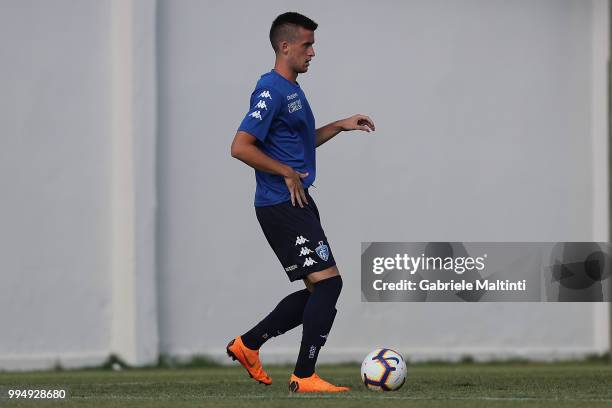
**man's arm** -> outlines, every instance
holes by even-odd
[[[358,114],[351,117],[333,122],[322,127],[316,130],[316,147],[318,147],[326,142],[338,134],[342,131],[359,130],[369,132],[375,130],[375,126],[372,120],[367,116]]]
[[[296,200],[302,208],[304,203],[308,204],[302,184],[301,179],[307,177],[309,173],[301,173],[297,172],[291,167],[271,158],[260,150],[256,145],[257,139],[252,135],[243,131],[238,131],[236,134],[231,146],[231,156],[258,170],[284,177],[285,182],[291,195],[291,200],[294,207]]]

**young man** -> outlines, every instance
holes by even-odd
[[[241,124],[231,146],[231,155],[255,169],[256,180],[255,207],[257,217],[267,240],[277,256],[291,281],[302,279],[307,287],[285,297],[270,314],[250,330],[230,341],[227,347],[228,355],[242,364],[252,378],[268,386],[272,381],[262,367],[259,358],[259,348],[269,339],[303,324],[302,340],[295,369],[290,379],[289,387],[292,392],[341,392],[349,389],[333,385],[315,375],[315,365],[320,349],[325,343],[336,313],[335,306],[342,287],[342,281],[321,224],[318,209],[308,190],[316,177],[315,149],[342,131],[359,130],[369,132],[375,129],[372,120],[364,115],[356,115],[316,129],[313,115],[304,93],[296,81],[298,74],[307,72],[310,62],[315,55],[313,47],[316,23],[301,14],[291,12],[278,15],[270,28],[270,40],[276,56],[274,69],[261,77],[250,99],[250,109]]]

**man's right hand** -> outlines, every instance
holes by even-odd
[[[258,146],[256,145],[257,141],[256,137],[246,132],[238,131],[232,143],[231,150],[232,157],[237,158],[255,169],[284,177],[285,182],[290,193],[292,205],[295,206],[296,200],[303,209],[304,203],[308,204],[301,180],[303,178],[307,177],[309,173],[302,173],[296,172],[293,168],[270,157],[260,150]]]
[[[290,193],[292,205],[295,206],[296,200],[302,209],[304,207],[303,203],[308,204],[305,193],[302,183],[301,179],[307,177],[310,173],[301,173],[294,170],[291,167],[284,176],[284,179]]]

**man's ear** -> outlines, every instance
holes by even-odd
[[[288,53],[289,43],[286,41],[281,41],[279,45],[279,50],[281,54],[285,55]]]

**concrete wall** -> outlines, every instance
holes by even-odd
[[[60,354],[65,365],[94,363],[107,354],[109,339],[111,292],[109,274],[109,225],[111,210],[108,204],[110,155],[109,134],[110,103],[109,38],[110,19],[108,3],[59,0],[45,6],[39,1],[3,1],[0,7],[0,58],[3,64],[0,79],[0,132],[2,143],[0,151],[0,184],[2,191],[0,247],[2,279],[0,288],[0,368],[51,366]]]
[[[290,285],[258,226],[252,206],[254,179],[251,169],[229,157],[229,146],[239,122],[248,109],[248,98],[258,77],[273,67],[273,54],[267,39],[270,21],[281,12],[295,8],[321,24],[315,35],[317,54],[308,73],[297,79],[307,94],[319,125],[358,112],[368,113],[378,124],[374,134],[344,134],[318,150],[318,177],[313,194],[321,209],[324,225],[345,283],[336,323],[321,359],[356,359],[377,344],[397,347],[414,358],[475,353],[482,356],[515,354],[542,357],[600,351],[606,347],[605,305],[585,304],[360,304],[359,254],[361,241],[426,241],[431,240],[504,241],[607,240],[607,208],[594,200],[606,183],[594,184],[594,174],[606,173],[605,161],[594,168],[593,152],[606,149],[604,128],[594,134],[593,111],[605,101],[605,94],[594,100],[592,90],[605,86],[605,77],[593,78],[593,63],[605,66],[605,36],[592,39],[597,26],[596,7],[605,12],[605,3],[562,1],[451,1],[371,2],[266,2],[231,4],[194,1],[160,1],[159,25],[160,221],[159,249],[161,350],[187,355],[198,350],[221,356],[225,342],[263,317],[285,294],[301,285]],[[265,359],[293,360],[301,330],[297,329],[264,348]]]
[[[473,354],[483,358],[498,356],[564,357],[603,351],[607,344],[607,312],[604,304],[361,304],[358,273],[360,241],[454,240],[495,241],[607,240],[607,132],[606,115],[607,1],[475,1],[347,2],[296,2],[230,3],[190,0],[4,1],[0,5],[0,55],[4,66],[0,75],[1,209],[0,370],[100,364],[111,352],[136,365],[154,362],[159,352],[183,356],[204,353],[220,357],[227,340],[252,325],[298,284],[289,284],[258,226],[252,205],[254,182],[252,171],[229,156],[229,146],[257,78],[273,66],[273,54],[266,38],[273,16],[292,8],[319,21],[315,47],[317,55],[308,74],[299,78],[320,125],[359,111],[371,115],[378,125],[375,134],[343,134],[319,150],[317,187],[313,192],[345,283],[337,319],[321,361],[358,359],[376,345],[396,346],[412,359]],[[272,341],[262,354],[265,361],[292,361],[296,353],[300,329]]]
[[[0,6],[0,47],[2,60],[0,130],[4,144],[0,151],[2,199],[2,282],[0,292],[0,369],[50,368],[58,364],[67,367],[101,364],[113,352],[131,364],[142,364],[156,360],[158,353],[155,264],[155,141],[156,137],[155,2],[144,0],[83,1],[61,0],[56,2],[4,1]]]

